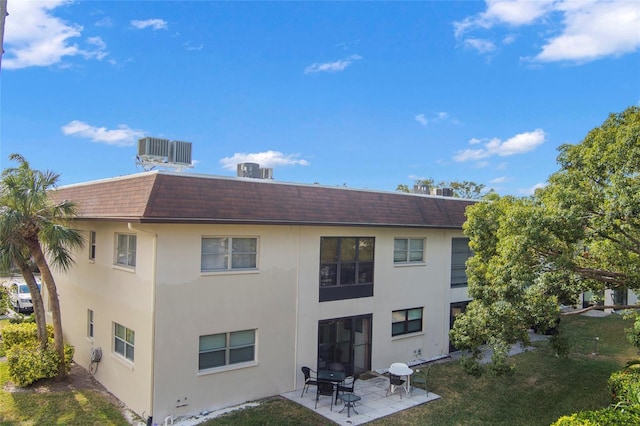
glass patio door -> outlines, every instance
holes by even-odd
[[[328,369],[331,364],[339,364],[343,366],[347,374],[361,373],[371,369],[371,315],[366,315],[319,321],[318,334],[318,354],[317,369]]]

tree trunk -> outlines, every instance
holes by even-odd
[[[38,340],[40,344],[40,347],[43,351],[48,345],[48,336],[46,326],[46,322],[45,311],[42,296],[33,273],[26,262],[22,257],[14,257],[14,262],[18,267],[30,291],[37,329]]]
[[[64,346],[60,307],[59,302],[56,285],[50,269],[45,257],[41,246],[39,240],[29,239],[27,243],[31,254],[40,271],[43,280],[46,286],[51,310],[54,330],[54,347],[60,358],[56,380],[63,380],[66,376],[66,369],[64,355]]]

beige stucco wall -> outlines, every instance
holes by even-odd
[[[97,250],[95,262],[90,261],[88,243],[82,251],[76,254],[74,268],[67,274],[55,272],[61,307],[65,340],[75,346],[75,362],[88,369],[91,347],[102,347],[103,356],[95,376],[100,382],[139,415],[148,414],[151,406],[151,391],[150,387],[152,354],[152,300],[150,296],[152,292],[151,272],[153,268],[152,239],[140,234],[137,239],[137,264],[135,270],[113,266],[115,237],[115,232],[130,233],[126,224],[108,224],[95,222],[78,224],[81,230],[95,230],[97,234]],[[113,327],[114,321],[135,331],[135,363],[130,362],[113,351]],[[87,309],[94,310],[94,339],[87,338]],[[88,239],[88,232],[84,235]]]
[[[221,226],[181,225],[183,226],[162,226],[158,242],[157,314],[156,329],[155,390],[154,421],[162,420],[166,415],[179,415],[216,409],[288,391],[293,387],[295,348],[297,265],[297,231],[289,227]],[[198,373],[198,352],[199,336],[248,329],[257,329],[256,362],[249,366],[216,369],[210,372]],[[258,237],[258,271],[223,273],[201,273],[200,268],[201,236]]]
[[[130,231],[126,223],[80,222],[79,228],[97,231],[97,256],[95,262],[88,261],[88,247],[76,255],[76,266],[70,274],[58,274],[65,338],[76,347],[76,361],[87,368],[91,346],[102,346],[104,355],[95,377],[138,414],[145,417],[153,414],[154,422],[160,423],[169,415],[176,416],[214,410],[292,390],[301,386],[300,366],[316,364],[318,320],[372,314],[372,369],[386,368],[393,362],[408,361],[419,356],[428,359],[447,353],[449,320],[451,238],[463,236],[460,231],[412,229],[230,225],[147,225],[135,224]],[[358,236],[375,237],[374,297],[319,303],[319,253],[321,236]],[[198,373],[198,336],[246,329],[257,329],[256,362],[236,367]],[[224,273],[200,273],[201,236],[249,236],[258,238],[258,271]],[[426,263],[412,266],[393,264],[393,241],[395,237],[426,238]],[[137,236],[137,265],[134,271],[113,267],[115,232],[135,232]],[[391,338],[392,311],[424,306],[423,332]],[[135,363],[130,363],[112,351],[113,321],[136,330]],[[86,337],[87,309],[94,310],[95,336],[92,342]]]
[[[463,235],[458,231],[388,228],[305,228],[301,230],[300,247],[300,289],[298,295],[300,310],[298,321],[298,349],[297,372],[304,364],[316,369],[318,320],[372,314],[372,369],[386,368],[393,362],[405,362],[418,358],[430,359],[448,353],[449,305],[451,296],[450,279],[451,238]],[[375,237],[374,297],[318,303],[319,252],[321,236],[352,236]],[[417,265],[393,265],[393,241],[397,237],[426,238],[426,263]],[[423,321],[423,332],[397,337],[391,337],[392,311],[424,306]],[[299,372],[296,378],[298,387],[304,378]],[[414,350],[420,350],[420,355],[415,355]]]

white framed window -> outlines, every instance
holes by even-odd
[[[422,331],[423,307],[415,308],[392,311],[392,336],[395,336],[413,333]]]
[[[238,331],[200,336],[199,339],[199,356],[198,369],[199,371],[231,365],[255,361],[255,353],[256,329]]]
[[[394,263],[424,263],[425,240],[424,238],[394,238]]]
[[[94,337],[94,314],[93,310],[89,309],[87,311],[87,337],[92,338]]]
[[[201,248],[201,271],[205,272],[233,270],[257,269],[257,255],[258,239],[254,237],[202,237]]]
[[[135,234],[121,234],[119,232],[116,236],[116,245],[115,264],[123,266],[132,267],[136,267],[136,251],[137,239]]]
[[[95,260],[96,254],[96,232],[94,231],[89,231],[89,259],[91,260]]]
[[[135,345],[135,332],[128,328],[117,323],[114,323],[114,351],[118,354],[127,359],[133,362],[134,361]]]
[[[452,238],[451,263],[451,287],[454,288],[467,286],[466,261],[473,256],[473,252],[469,246],[469,238]]]

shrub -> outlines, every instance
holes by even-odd
[[[59,359],[58,355],[53,349],[49,348],[42,350],[36,345],[30,344],[14,344],[7,352],[7,362],[9,377],[17,386],[27,386],[41,379],[48,378],[56,376]]]
[[[19,386],[26,386],[33,383],[37,380],[54,377],[57,373],[59,362],[59,356],[53,348],[53,329],[52,325],[47,325],[49,344],[46,350],[40,349],[37,337],[36,323],[21,323],[19,324],[7,324],[2,331],[3,342],[6,353],[9,376],[14,383]],[[74,347],[66,343],[64,347],[65,369],[69,373],[74,353]]]
[[[640,405],[640,368],[636,365],[635,365],[616,372],[612,373],[608,381],[608,385],[612,399],[612,403],[627,407],[635,405]]]
[[[640,424],[640,415],[636,412],[617,409],[610,407],[594,411],[585,411],[561,417],[550,426],[598,426],[602,425],[615,426],[626,426],[636,424]]]
[[[2,338],[5,346],[5,350],[8,351],[13,345],[23,343],[27,344],[36,343],[37,345],[37,328],[35,323],[26,322],[16,324],[10,323],[5,326],[2,331]],[[47,325],[48,336],[50,340],[53,339],[53,325]]]
[[[0,285],[0,314],[4,314],[8,312],[9,304],[9,295],[8,290],[4,285]]]
[[[462,355],[459,360],[460,364],[466,373],[471,375],[475,377],[480,377],[483,373],[483,366],[479,362],[477,358],[473,356],[466,356]]]

